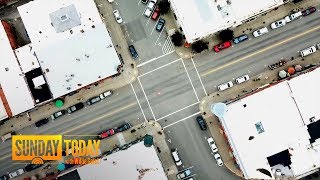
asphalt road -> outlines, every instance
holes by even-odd
[[[136,3],[137,9],[129,11],[127,6],[134,6],[134,4],[120,4],[125,0],[120,0],[118,5],[114,4],[122,12],[125,23],[122,27],[128,41],[135,45],[140,55],[139,77],[137,81],[132,84],[115,91],[113,96],[97,104],[93,105],[73,114],[64,117],[39,128],[29,127],[17,132],[19,134],[96,134],[106,129],[118,126],[124,122],[129,122],[134,125],[142,122],[146,119],[156,119],[164,127],[168,139],[168,143],[171,148],[178,148],[185,167],[194,166],[193,171],[196,175],[194,179],[208,180],[213,179],[238,179],[224,168],[218,167],[213,158],[205,138],[209,136],[209,132],[202,132],[195,121],[195,117],[199,114],[198,103],[207,93],[213,93],[217,91],[216,86],[226,81],[231,80],[241,75],[246,74],[253,76],[260,74],[267,70],[267,65],[277,62],[281,58],[298,57],[298,51],[313,44],[320,42],[320,29],[309,32],[307,31],[320,26],[319,12],[308,17],[293,22],[282,28],[274,30],[263,36],[249,40],[217,54],[215,54],[212,50],[193,57],[194,65],[191,59],[182,60],[170,50],[162,51],[166,41],[165,34],[151,31],[155,24],[142,15],[144,5]],[[23,165],[11,164],[11,140],[0,145],[0,175],[16,169]],[[204,89],[201,84],[196,70],[197,68],[204,85]],[[144,31],[135,31],[142,27]]]

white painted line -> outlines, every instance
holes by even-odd
[[[169,38],[168,36],[163,46],[162,47],[162,52],[164,55],[166,51],[165,50],[165,49],[168,44],[168,38]]]
[[[142,108],[136,93],[133,87],[132,83],[130,83],[131,87],[133,91],[137,101],[142,113],[145,120],[147,123],[147,120]]]
[[[200,110],[199,112],[193,114],[189,116],[177,121],[173,123],[163,127],[163,129],[167,128],[178,123],[190,118],[199,114],[201,114]]]
[[[138,78],[142,77],[143,76],[153,72],[167,66],[176,62],[182,60],[182,58],[180,58],[176,60],[161,66],[148,72],[138,76]]]
[[[147,97],[143,87],[139,78],[140,77],[137,78],[140,85],[143,93],[146,99],[148,105],[151,111],[153,117],[156,122],[158,120],[156,119],[150,104]]]
[[[159,20],[155,23],[154,27],[153,27],[151,32],[150,34],[151,36],[154,31],[157,24]]]
[[[172,51],[175,51],[175,48],[173,42],[172,43],[171,38],[169,38],[169,42],[171,46]]]
[[[162,52],[167,52],[170,51],[168,52],[174,51],[174,47],[172,47],[172,43],[170,38],[168,36],[166,40],[167,43],[165,47],[164,46],[164,51]]]
[[[199,98],[197,94],[191,79],[188,72],[183,60],[182,59],[182,63],[184,67],[187,74],[189,80],[193,89],[198,102],[199,102]]]
[[[139,67],[144,66],[145,65],[156,60],[165,56],[174,52],[169,52],[169,53],[161,55],[161,56],[151,59],[145,62],[138,65],[136,66]]]
[[[155,43],[155,46],[158,41],[162,33],[165,28],[166,27],[163,27]]]
[[[146,27],[150,21],[151,17],[153,13],[153,11],[148,19],[147,24],[146,22]]]
[[[139,0],[138,5],[140,5],[141,1],[142,0]]]
[[[208,95],[203,83],[200,76],[198,71],[195,65],[193,58],[191,56],[191,60],[193,64],[199,79],[204,91],[206,96]]]
[[[160,118],[159,117],[157,121],[159,121],[163,119],[176,113],[186,109],[197,104],[199,104],[199,102],[195,102],[197,103],[194,103],[183,108],[171,113]]]

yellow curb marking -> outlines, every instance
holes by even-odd
[[[226,64],[214,69],[208,71],[202,74],[201,73],[201,77],[205,77],[215,72],[223,69],[240,62],[245,60],[251,57],[255,56],[271,49],[276,47],[293,40],[310,33],[315,31],[319,29],[320,29],[320,26],[319,26],[308,30],[300,34],[298,34],[289,38],[285,40],[272,45],[258,51],[248,55],[236,60]]]

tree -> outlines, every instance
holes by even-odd
[[[168,0],[161,0],[158,4],[158,6],[160,10],[161,14],[165,14],[169,12],[170,8],[170,2],[169,4]]]
[[[171,39],[174,45],[177,46],[181,46],[183,43],[183,36],[179,31],[175,31],[175,32],[171,37]]]
[[[220,40],[224,41],[222,42],[232,40],[234,38],[234,34],[232,30],[228,29],[224,30],[222,30],[219,34],[219,35]]]
[[[203,51],[203,50],[207,50],[208,48],[208,44],[210,43],[202,41],[200,40],[201,41],[196,41],[196,42],[192,44],[192,48],[195,52],[199,53]]]

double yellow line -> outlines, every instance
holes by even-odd
[[[245,56],[236,60],[232,61],[231,62],[218,67],[210,70],[202,74],[201,73],[201,77],[205,77],[213,73],[226,68],[230,66],[245,60],[247,60],[247,59],[265,52],[271,49],[275,48],[288,42],[296,39],[311,33],[320,29],[320,26],[316,26],[318,27],[315,27],[306,31],[291,37],[277,43],[271,45],[265,48],[248,55]]]

